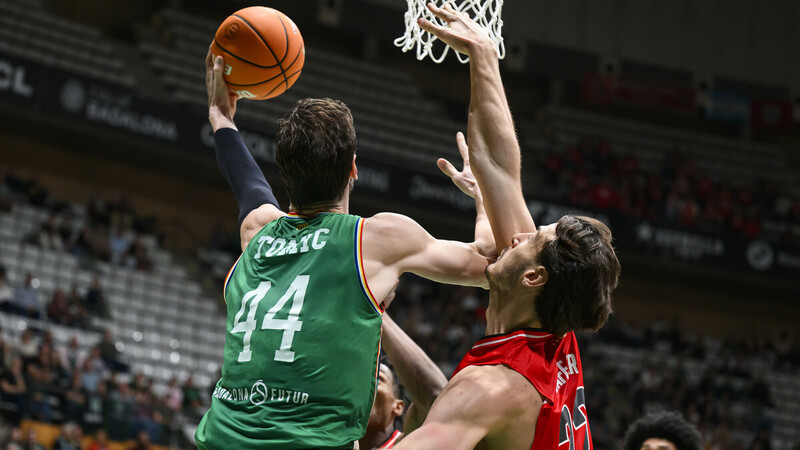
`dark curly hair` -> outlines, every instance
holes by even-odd
[[[625,434],[623,448],[625,450],[640,450],[644,442],[652,438],[659,438],[671,442],[679,450],[702,450],[702,445],[700,436],[696,427],[688,422],[678,412],[659,412],[649,414],[632,423]]]
[[[559,336],[571,331],[595,331],[602,327],[611,313],[611,293],[616,288],[620,271],[620,265],[612,245],[612,235],[607,226],[595,219],[582,216],[566,215],[559,220],[556,226],[556,238],[544,244],[538,256],[538,263],[545,267],[548,273],[548,279],[536,299],[535,307],[543,328],[547,331]]]

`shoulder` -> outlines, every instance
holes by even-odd
[[[364,219],[365,230],[369,229],[371,233],[386,233],[407,230],[417,228],[422,229],[418,223],[409,217],[401,214],[383,212]]]
[[[521,374],[504,364],[490,365],[468,366],[458,373],[449,383],[441,395],[463,395],[469,409],[483,415],[492,415],[500,419],[515,417],[534,408],[538,411],[542,403],[542,397],[535,387]]]
[[[253,210],[248,216],[253,215],[253,225],[256,226],[261,225],[261,227],[274,220],[286,215],[287,214],[272,204],[266,203]]]

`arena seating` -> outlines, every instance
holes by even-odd
[[[81,262],[71,254],[39,248],[20,241],[35,230],[50,216],[47,210],[27,205],[15,205],[12,214],[0,213],[0,260],[7,270],[7,278],[11,285],[19,284],[28,272],[39,280],[40,301],[45,304],[56,289],[70,290],[75,285],[81,293],[89,287],[95,274],[99,274],[107,299],[112,320],[93,318],[94,324],[99,328],[108,328],[119,341],[118,347],[134,372],[140,372],[154,379],[157,390],[163,388],[173,376],[185,379],[191,374],[197,385],[206,388],[216,381],[224,342],[224,313],[217,308],[218,301],[203,294],[199,283],[187,276],[185,268],[171,260],[171,254],[157,248],[153,236],[143,239],[154,265],[153,273],[145,273],[99,261]],[[6,314],[0,316],[3,332],[14,343],[25,328],[50,329],[57,343],[64,344],[75,334],[86,348],[100,340],[97,332],[73,329]],[[75,204],[73,212],[82,209]]]
[[[556,141],[563,145],[575,144],[586,137],[603,137],[621,152],[629,152],[636,156],[644,169],[656,171],[665,154],[678,148],[688,155],[716,181],[730,181],[740,185],[753,186],[760,180],[767,180],[793,190],[796,196],[800,193],[796,176],[788,170],[785,159],[778,147],[739,139],[728,138],[665,126],[656,125],[560,106],[552,106],[546,109],[546,113],[555,132]]]
[[[96,28],[62,18],[48,12],[42,7],[43,1],[0,0],[0,51],[26,58],[32,58],[48,66],[54,66],[63,70],[83,74],[102,81],[129,87],[135,86],[136,81],[127,71],[123,62],[116,54],[115,45]]]

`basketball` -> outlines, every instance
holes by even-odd
[[[254,6],[239,10],[227,18],[217,30],[212,47],[212,55],[224,57],[224,79],[231,90],[241,98],[261,100],[277,97],[291,87],[299,77],[304,64],[305,51],[303,39],[297,27],[292,20],[279,11],[268,7]]]

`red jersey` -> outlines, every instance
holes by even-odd
[[[376,450],[388,449],[392,449],[393,447],[403,434],[400,430],[395,430],[389,437],[389,438],[377,447]]]
[[[505,334],[484,337],[477,342],[462,360],[454,372],[454,376],[466,367],[476,365],[492,365],[505,364],[525,377],[545,399],[537,419],[532,449],[593,450],[585,402],[581,360],[574,333],[570,332],[560,338],[538,329],[522,329]]]

